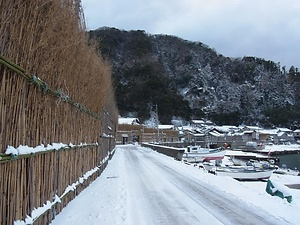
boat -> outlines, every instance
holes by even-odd
[[[295,169],[296,170],[284,168],[279,168],[273,173],[284,175],[300,176],[300,172],[299,171]]]
[[[276,167],[272,168],[258,168],[251,166],[229,166],[227,167],[214,167],[216,168],[210,170],[209,172],[216,174],[214,175],[223,176],[229,176],[235,179],[240,180],[259,180],[268,179],[273,173],[277,168]]]
[[[202,148],[199,146],[188,146],[184,154],[183,155],[183,160],[187,162],[194,163],[203,162],[213,160],[220,160],[224,158],[226,151],[225,149],[217,148],[216,149]]]
[[[225,155],[227,157],[229,157],[232,163],[237,166],[253,165],[258,166],[264,164],[271,164],[273,165],[279,162],[278,158],[272,157],[265,155],[257,153],[240,151],[238,150],[228,150]]]
[[[268,158],[264,158],[263,156],[251,153],[251,154],[243,152],[232,151],[228,150],[225,155],[225,157],[221,164],[214,163],[210,162],[204,163],[202,164],[207,172],[220,176],[229,176],[235,179],[240,180],[261,180],[268,179],[272,174],[274,172],[279,168],[275,165],[267,161]]]

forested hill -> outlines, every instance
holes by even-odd
[[[203,117],[212,120],[218,124],[258,124],[266,127],[277,126],[298,127],[300,120],[300,74],[297,68],[289,68],[281,67],[279,63],[255,57],[231,58],[218,54],[215,50],[200,42],[191,42],[174,36],[164,35],[150,35],[141,30],[133,31],[127,31],[104,27],[90,32],[89,36],[99,43],[99,51],[111,61],[117,102],[120,114],[124,116],[136,116],[143,121],[149,119],[157,105],[160,123],[165,124],[170,124],[172,119],[180,118],[187,121]]]

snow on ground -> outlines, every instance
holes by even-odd
[[[138,195],[145,193],[138,184],[131,183],[133,180],[132,174],[138,171],[132,171],[133,167],[126,166],[127,160],[125,152],[133,148],[139,151],[147,151],[147,158],[151,157],[160,162],[166,167],[197,181],[200,180],[208,185],[211,189],[215,188],[217,192],[226,195],[230,194],[232,199],[240,204],[246,204],[260,211],[265,211],[272,215],[280,221],[284,221],[288,224],[300,224],[299,220],[300,204],[300,190],[294,189],[288,189],[293,197],[292,203],[288,203],[285,199],[270,195],[265,192],[267,182],[240,182],[228,177],[219,177],[208,173],[203,170],[176,160],[148,149],[131,145],[117,146],[116,151],[114,156],[100,177],[97,179],[67,206],[56,218],[51,224],[53,225],[70,224],[74,225],[89,224],[115,225],[120,224],[151,224],[146,212],[134,215],[135,211],[146,211],[145,202],[146,196]],[[150,182],[157,183],[157,190],[148,190],[148,193],[160,191],[164,192],[166,187],[170,189],[166,190],[175,200],[178,196],[174,193],[179,193],[169,185],[164,183],[164,179],[171,174],[166,174],[159,177],[153,164],[148,172],[152,174]],[[300,176],[272,174],[271,180],[283,184],[300,184]],[[214,218],[207,214],[203,214],[207,219],[210,224],[217,224]],[[195,212],[195,202],[190,202],[190,210]],[[186,198],[181,201],[188,201]],[[141,161],[139,157],[135,159]],[[197,213],[203,212],[198,210]],[[143,166],[151,166],[149,164]],[[139,194],[133,191],[140,192]],[[170,208],[175,207],[170,205]]]
[[[300,149],[300,145],[298,144],[294,144],[278,145],[271,144],[269,145],[265,145],[264,149],[261,150],[261,152],[268,152],[285,151],[299,151]]]

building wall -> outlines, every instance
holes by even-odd
[[[137,142],[141,143],[158,142],[178,142],[179,140],[179,132],[174,130],[158,130],[154,128],[148,128],[142,125],[119,124],[116,137],[116,144],[128,144],[136,141]]]

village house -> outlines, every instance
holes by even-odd
[[[179,131],[175,129],[174,125],[158,125],[159,131],[162,136],[160,138],[160,142],[178,142],[180,141],[179,136]]]
[[[281,144],[287,142],[294,142],[295,140],[294,134],[293,134],[292,130],[285,128],[275,128],[277,129],[273,129],[267,130],[263,129],[259,131],[259,141],[262,143],[268,143]]]
[[[138,118],[124,118],[120,117],[118,121],[118,126],[116,138],[116,144],[127,144],[136,142],[140,143],[145,142],[145,143],[156,142],[179,142],[179,131],[175,130],[173,125],[159,125],[159,128],[149,128],[139,122]]]
[[[275,136],[274,141],[275,144],[281,144],[288,143],[296,141],[295,140],[293,133],[293,131],[287,128],[278,128],[277,132],[277,136]]]
[[[187,140],[191,143],[203,146],[212,145],[219,147],[223,146],[225,143],[235,148],[241,148],[245,147],[247,143],[257,143],[257,146],[267,143],[271,142],[275,144],[278,144],[286,142],[293,142],[294,138],[292,131],[286,128],[280,128],[268,130],[263,129],[257,126],[242,126],[238,127],[234,126],[204,126],[202,120],[195,120],[194,124],[198,124],[198,126],[193,125],[188,129],[187,127],[185,130],[185,140]]]
[[[295,130],[293,131],[293,135],[296,140],[299,140],[300,138],[300,129]]]
[[[248,142],[259,141],[259,132],[256,130],[245,130],[243,133],[243,134],[242,138],[243,142],[247,143]]]
[[[273,142],[274,140],[274,136],[278,135],[277,134],[277,130],[275,129],[263,129],[259,131],[259,142],[262,143],[266,143]]]
[[[187,145],[199,145],[203,147],[211,146],[220,147],[227,144],[234,148],[238,148],[245,147],[247,143],[257,143],[258,146],[262,144],[270,143],[279,144],[291,142],[291,143],[295,142],[295,139],[300,139],[300,130],[293,131],[287,128],[265,129],[255,126],[238,126],[240,127],[232,126],[213,126],[210,121],[200,120],[193,120],[191,125],[189,126],[174,127],[174,125],[159,125],[158,128],[149,128],[139,122],[138,118],[121,118],[120,116],[116,140],[116,144],[125,144],[135,142],[143,143],[144,142],[148,143],[152,142],[167,143],[165,142],[172,143],[181,142]]]
[[[211,120],[206,120],[203,119],[199,120],[192,120],[191,126],[194,128],[199,127],[203,127],[212,126],[214,125],[213,122],[209,121]]]
[[[143,129],[143,126],[138,119],[139,118],[123,118],[119,117],[118,120],[118,125],[116,139],[116,144],[126,144],[131,143],[136,141],[139,142],[140,140],[141,129]]]
[[[193,137],[194,131],[190,126],[181,126],[183,127],[178,127],[179,135],[179,140],[182,142],[191,143],[193,141]]]

